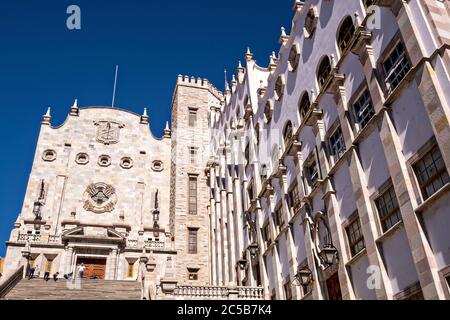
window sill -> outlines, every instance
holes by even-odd
[[[429,207],[434,204],[437,200],[443,196],[449,191],[450,191],[450,183],[448,183],[445,185],[426,200],[419,205],[414,211],[418,214],[423,212],[424,211]]]
[[[368,255],[367,254],[367,250],[368,249],[364,248],[350,259],[350,260],[345,263],[346,267],[349,266],[353,265],[354,263],[364,256]]]
[[[380,243],[382,242],[391,236],[399,230],[404,227],[404,225],[403,220],[400,220],[389,229],[387,230],[380,236],[375,240],[376,243]]]

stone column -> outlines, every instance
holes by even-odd
[[[375,242],[377,233],[376,218],[371,205],[365,174],[357,152],[353,145],[354,135],[353,130],[348,117],[348,112],[349,108],[344,85],[339,84],[335,96],[339,118],[347,152],[349,169],[353,192],[355,196],[356,205],[366,246],[367,256],[370,264],[378,267],[381,271],[382,279],[380,288],[376,289],[376,293],[377,299],[384,300],[392,297],[392,293],[390,287],[390,281],[388,277],[379,251]]]
[[[118,253],[118,249],[115,248],[111,250],[111,256],[110,254],[111,259],[110,276],[110,280],[117,280],[116,277],[117,261]]]
[[[71,246],[70,245],[67,249],[66,258],[66,264],[65,273],[68,274],[71,272],[72,268],[73,260],[74,248]]]

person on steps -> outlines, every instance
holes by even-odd
[[[82,279],[84,274],[85,267],[84,263],[81,263],[79,267],[79,278]]]

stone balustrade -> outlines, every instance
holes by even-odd
[[[211,299],[216,300],[264,300],[264,291],[262,287],[235,287],[213,286],[199,286],[179,285],[181,286],[176,286],[175,290],[169,294],[175,297],[176,299],[197,300]],[[159,294],[163,294],[159,292]]]
[[[60,236],[52,235],[44,236],[46,235],[36,234],[19,234],[18,238],[18,242],[42,243],[59,244],[61,243],[61,238]]]
[[[144,242],[144,247],[147,249],[155,250],[158,249],[165,249],[165,243],[166,242],[162,241],[149,240]]]
[[[264,297],[264,291],[262,287],[238,287],[238,299],[249,300],[255,299],[258,300],[262,300]]]

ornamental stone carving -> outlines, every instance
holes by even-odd
[[[110,212],[114,210],[117,203],[117,197],[115,189],[113,186],[103,183],[95,183],[88,186],[83,196],[84,202],[84,209],[96,213],[101,213]]]
[[[102,121],[95,122],[95,125],[98,126],[97,135],[97,141],[106,145],[118,143],[119,142],[120,134],[120,130],[125,126],[121,124],[116,122],[107,120],[104,120]]]

